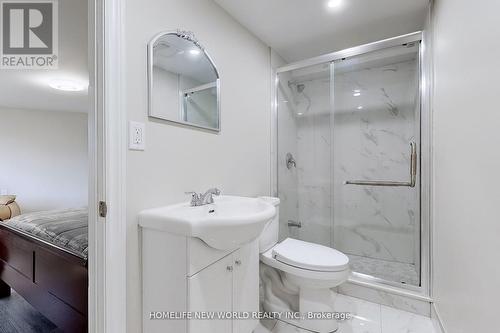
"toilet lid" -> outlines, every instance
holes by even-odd
[[[338,271],[342,271],[348,269],[349,259],[346,255],[332,248],[312,243],[289,238],[287,238],[273,248],[272,255],[275,259],[283,263],[300,268],[316,271],[323,271],[327,272]]]

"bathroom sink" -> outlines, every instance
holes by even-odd
[[[188,202],[142,211],[139,215],[139,225],[144,228],[148,228],[185,236],[199,238],[211,247],[222,250],[234,249],[257,238],[268,221],[272,219],[276,213],[275,207],[263,199],[233,196],[214,196],[214,203],[201,206],[192,207]]]

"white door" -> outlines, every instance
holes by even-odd
[[[232,333],[232,320],[217,319],[218,313],[232,312],[233,268],[233,255],[228,256],[206,268],[188,279],[188,311],[194,313],[202,313],[213,314],[215,318],[204,320],[194,319],[188,320],[188,333]]]

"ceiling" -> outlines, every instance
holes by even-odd
[[[421,30],[424,23],[429,0],[341,0],[339,7],[331,8],[327,6],[328,0],[214,0],[239,22],[272,48],[288,62],[292,62],[362,44]]]
[[[49,87],[48,82],[52,79],[70,79],[88,82],[87,49],[87,0],[74,0],[70,1],[59,1],[59,68],[55,70],[0,70],[0,107],[5,108],[83,112],[87,112],[88,106],[87,91],[73,92],[60,91]]]

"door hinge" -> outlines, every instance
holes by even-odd
[[[107,205],[105,201],[99,201],[99,216],[105,218],[107,215]]]

